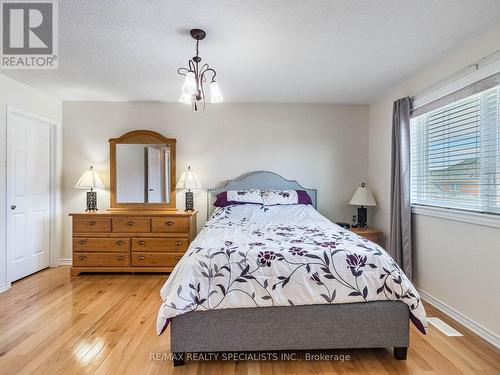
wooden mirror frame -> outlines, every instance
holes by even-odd
[[[175,193],[176,175],[176,139],[172,138],[167,138],[158,132],[147,130],[136,130],[124,134],[118,138],[113,138],[109,139],[110,147],[110,210],[176,210],[176,197]],[[170,148],[170,199],[168,203],[121,203],[117,202],[116,191],[117,176],[116,175],[116,144],[167,144]]]

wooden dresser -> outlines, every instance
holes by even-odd
[[[72,213],[72,249],[73,257],[72,275],[77,275],[82,272],[171,272],[188,248],[190,241],[194,239],[196,232],[196,212],[170,211],[151,211],[110,211],[95,213]]]

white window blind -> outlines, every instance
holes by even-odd
[[[411,205],[427,205],[500,214],[500,85],[488,89],[412,118],[410,127],[411,147]]]

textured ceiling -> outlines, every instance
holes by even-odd
[[[500,0],[275,0],[220,0],[216,1],[158,0],[106,0],[80,1],[59,0],[59,69],[55,71],[1,71],[6,75],[67,100],[106,100],[177,101],[183,80],[175,71],[194,55],[194,43],[187,30],[197,26],[207,31],[207,37],[200,45],[200,56],[217,70],[221,90],[227,102],[368,103],[382,91],[426,65],[451,48],[461,44],[466,37],[483,30],[500,19]]]

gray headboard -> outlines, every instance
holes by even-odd
[[[273,172],[267,171],[255,171],[243,175],[235,179],[227,181],[224,185],[218,188],[214,188],[208,189],[208,201],[207,214],[209,217],[214,208],[213,204],[217,195],[222,192],[230,190],[259,189],[296,190],[303,190],[307,192],[311,198],[313,207],[317,209],[317,190],[305,188],[296,181],[294,180],[288,180]]]

